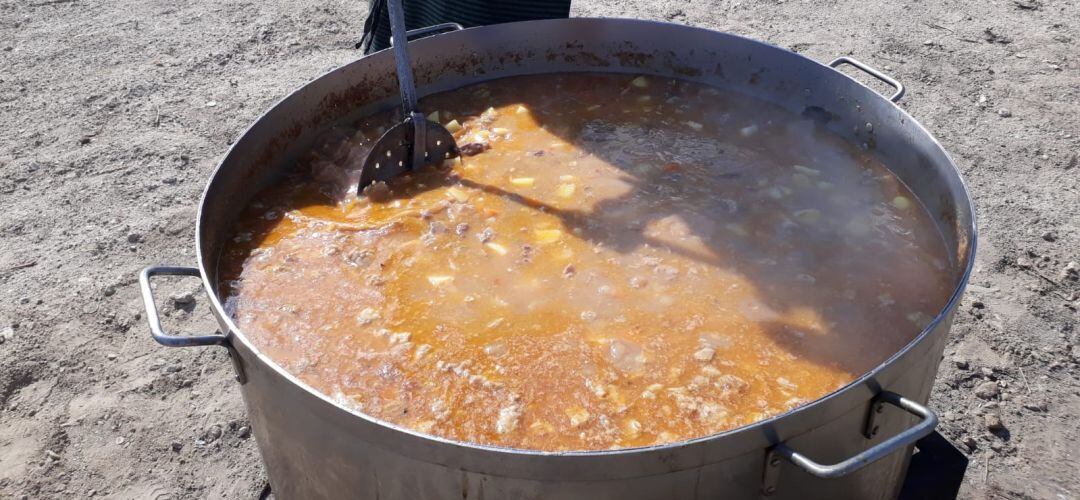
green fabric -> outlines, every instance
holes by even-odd
[[[450,22],[455,22],[467,27],[540,19],[569,18],[570,0],[403,0],[403,6],[406,28],[410,30]],[[390,29],[388,20],[385,0],[372,0],[370,12],[364,27],[364,34],[359,46],[364,49],[365,54],[389,47]]]

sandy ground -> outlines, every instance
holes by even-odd
[[[360,56],[352,49],[366,9],[360,1],[157,1],[0,0],[0,498],[63,498],[99,495],[120,498],[258,497],[266,480],[223,349],[165,349],[150,341],[136,287],[136,272],[152,263],[194,264],[193,225],[198,197],[213,166],[239,132],[275,100],[322,73]],[[942,415],[940,431],[971,458],[962,497],[1075,498],[1080,495],[1080,396],[1077,312],[1080,281],[1066,266],[1080,260],[1080,7],[1071,0],[955,0],[948,2],[892,2],[883,0],[663,2],[590,0],[575,2],[574,14],[649,18],[731,31],[785,46],[822,61],[849,54],[879,67],[910,85],[903,105],[935,134],[956,159],[975,196],[982,239],[972,284],[960,309],[931,403]],[[169,324],[192,332],[214,329],[197,283],[191,280],[162,287],[165,294],[195,293],[197,305],[163,304]]]

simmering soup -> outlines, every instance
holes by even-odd
[[[501,79],[428,97],[421,105],[454,133],[464,156],[356,194],[357,169],[374,141],[396,118],[387,112],[330,131],[299,164],[292,175],[260,194],[244,209],[225,252],[220,276],[227,309],[252,343],[291,373],[346,406],[390,423],[453,440],[539,450],[592,450],[653,445],[709,435],[782,413],[840,388],[904,347],[947,301],[949,259],[935,225],[910,191],[871,155],[837,137],[813,120],[750,97],[683,81],[634,75],[560,74]]]

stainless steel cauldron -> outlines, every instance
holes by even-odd
[[[894,103],[904,95],[901,84],[853,59],[839,58],[827,66],[774,46],[728,34],[672,24],[615,19],[570,19],[527,22],[467,29],[420,40],[409,44],[421,95],[510,75],[583,71],[652,74],[695,81],[756,96],[814,118],[879,157],[913,190],[935,219],[954,259],[950,274],[955,289],[948,303],[916,339],[875,369],[840,390],[796,410],[742,428],[686,442],[627,450],[559,453],[515,450],[449,441],[397,427],[339,406],[303,383],[256,350],[223,310],[217,287],[219,251],[237,212],[259,191],[273,182],[310,146],[318,134],[333,124],[394,106],[397,90],[393,60],[388,50],[365,57],[325,75],[288,96],[255,122],[231,148],[206,187],[197,220],[198,268],[151,267],[140,276],[152,335],[165,346],[221,345],[229,349],[273,490],[278,498],[462,499],[576,498],[593,499],[774,497],[779,498],[890,498],[896,496],[909,462],[912,442],[932,431],[937,417],[921,405],[928,399],[954,312],[972,266],[976,236],[971,200],[953,163],[934,137]],[[200,276],[224,335],[181,337],[162,332],[148,282],[155,275]],[[895,94],[886,98],[832,68],[847,63],[895,87]]]

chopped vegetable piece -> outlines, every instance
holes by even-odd
[[[549,423],[542,421],[534,421],[529,428],[534,432],[540,434],[545,434],[550,433],[554,431],[554,427]]]
[[[357,322],[362,326],[367,325],[380,318],[380,315],[378,311],[370,307],[368,307],[361,311],[357,318]]]
[[[518,178],[513,178],[509,181],[515,186],[520,187],[531,187],[535,184],[535,179],[531,177],[520,177]]]
[[[496,127],[492,129],[492,132],[497,135],[505,135],[510,133],[510,129],[500,127]]]
[[[757,133],[759,127],[755,124],[740,128],[740,134],[744,137],[748,137],[752,136]]]
[[[509,252],[506,247],[498,243],[493,242],[489,242],[485,244],[486,248],[499,255],[505,255]]]
[[[452,281],[454,277],[450,276],[440,275],[442,276],[428,276],[427,279],[432,286],[439,286]]]
[[[505,434],[514,431],[517,427],[521,414],[522,409],[520,405],[514,404],[501,409],[496,424],[496,432],[500,434]]]
[[[715,354],[715,350],[711,347],[703,347],[697,351],[692,355],[695,360],[706,362],[712,360]]]
[[[537,242],[542,244],[551,243],[558,241],[562,238],[562,231],[558,229],[542,229],[535,231],[536,239]]]
[[[433,112],[427,115],[427,119],[434,122],[439,123],[440,121],[440,115],[439,111],[433,111]]]
[[[461,124],[455,119],[447,123],[445,127],[449,132],[454,133],[462,129]]]
[[[828,190],[833,188],[834,184],[824,181],[820,181],[817,183],[817,187],[822,190]]]
[[[577,427],[588,421],[591,416],[589,412],[583,408],[578,407],[566,410],[566,413],[569,418],[570,425],[573,427]]]
[[[689,120],[685,122],[688,126],[697,131],[699,131],[703,129],[703,125],[700,123],[690,120]]]
[[[456,201],[462,203],[467,202],[470,197],[469,193],[457,187],[451,187],[447,189],[447,194]]]
[[[897,196],[893,198],[892,203],[893,206],[898,209],[903,210],[910,208],[912,202],[907,197],[903,196]]]
[[[600,108],[602,106],[597,104],[595,105],[591,105],[585,109],[587,109],[587,111],[594,111]]]
[[[516,108],[516,113],[519,114],[523,114],[528,112],[528,109],[523,105],[518,105]]]
[[[648,86],[649,82],[645,76],[638,76],[629,83],[634,86],[640,88],[644,88]]]
[[[819,170],[800,165],[793,165],[792,168],[801,173],[810,176],[817,176],[821,174]]]
[[[558,186],[556,192],[557,196],[564,199],[571,198],[574,194],[576,190],[576,185],[572,183],[563,183]]]
[[[576,180],[576,176],[568,174],[563,174],[565,175],[560,175],[559,180],[562,182],[572,182]],[[577,163],[575,162],[571,162],[575,164]]]

